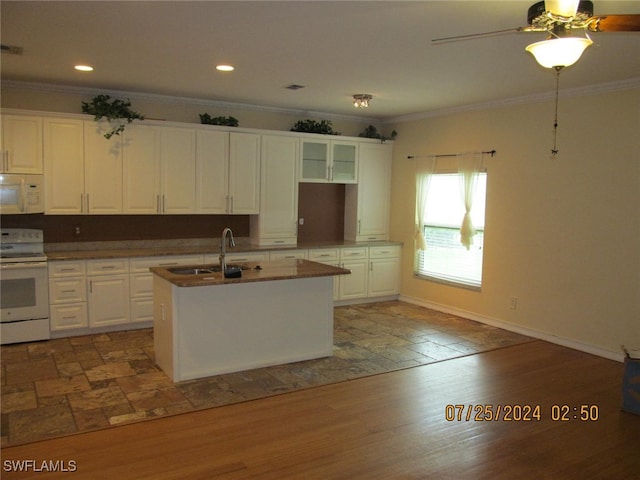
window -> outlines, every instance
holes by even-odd
[[[477,288],[481,287],[482,275],[483,248],[485,217],[486,174],[480,172],[471,210],[471,218],[476,232],[469,250],[460,241],[460,228],[465,211],[460,190],[459,174],[432,174],[430,180],[424,217],[424,233],[427,249],[417,251],[416,267],[416,275],[434,280]]]

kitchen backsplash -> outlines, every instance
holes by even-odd
[[[35,228],[44,230],[44,238],[46,244],[66,243],[179,239],[206,239],[219,237],[224,227],[231,227],[236,237],[250,237],[250,221],[248,215],[56,215],[30,214],[28,215],[3,215],[0,219],[2,228]],[[344,240],[345,185],[331,184],[300,183],[298,217],[304,219],[304,224],[298,226],[298,241],[303,242],[330,241]]]

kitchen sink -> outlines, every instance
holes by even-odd
[[[222,269],[218,266],[208,266],[206,267],[179,267],[169,268],[168,271],[173,274],[180,275],[200,275],[216,273],[220,273]],[[249,267],[244,264],[228,264],[227,267],[228,269],[235,268],[242,270],[247,270]]]

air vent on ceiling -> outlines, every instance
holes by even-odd
[[[285,87],[287,89],[294,90],[298,90],[306,87],[302,86],[304,85],[292,84]]]
[[[4,53],[15,55],[22,55],[23,53],[23,47],[2,44],[1,43],[0,48],[3,54]]]

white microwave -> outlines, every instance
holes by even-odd
[[[11,214],[44,213],[44,208],[43,175],[31,174],[8,174],[0,173],[0,214]]]

